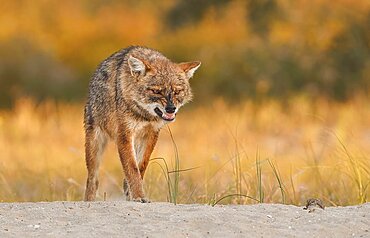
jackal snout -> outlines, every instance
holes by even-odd
[[[170,104],[165,107],[165,111],[168,113],[174,113],[176,111],[176,107],[172,104],[173,105]]]
[[[165,111],[168,113],[175,113],[176,111],[176,107],[173,102],[172,98],[173,98],[171,94],[170,93],[167,97],[167,103],[165,107]]]

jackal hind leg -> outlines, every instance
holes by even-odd
[[[107,142],[107,138],[106,136],[99,127],[95,127],[88,130],[86,130],[85,149],[85,155],[86,163],[88,174],[86,185],[85,196],[84,201],[94,201],[96,197],[97,190],[99,185],[98,174],[99,176],[99,167],[102,155],[105,148]]]

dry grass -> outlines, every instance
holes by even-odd
[[[152,160],[145,178],[145,189],[149,198],[156,201],[169,201],[183,203],[233,203],[282,202],[292,204],[302,204],[308,197],[320,197],[328,204],[341,205],[362,203],[369,200],[370,166],[370,105],[363,98],[343,104],[328,103],[324,100],[315,103],[299,98],[284,105],[271,101],[258,106],[248,102],[231,107],[220,100],[203,107],[183,110],[178,116],[176,123],[169,125],[174,139],[173,141],[168,127],[163,129],[159,142],[152,156],[154,158],[166,158]],[[82,115],[83,105],[57,104],[50,101],[37,105],[30,100],[24,99],[19,101],[13,111],[0,111],[0,201],[33,201],[80,200],[83,194],[86,174],[84,160]],[[121,195],[122,171],[114,145],[111,143],[105,154],[100,176],[100,199],[103,199],[105,192],[107,200],[120,199]]]

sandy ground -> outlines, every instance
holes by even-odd
[[[167,203],[156,203],[144,204],[122,201],[93,203],[77,202],[5,203],[0,204],[0,237],[337,237],[370,237],[370,203],[358,206],[340,207],[330,207],[310,213],[301,207],[273,204],[212,206],[202,205],[175,205]]]

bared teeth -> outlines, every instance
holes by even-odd
[[[175,118],[175,114],[173,113],[168,114],[170,113],[163,113],[163,117],[166,119],[174,119]]]

